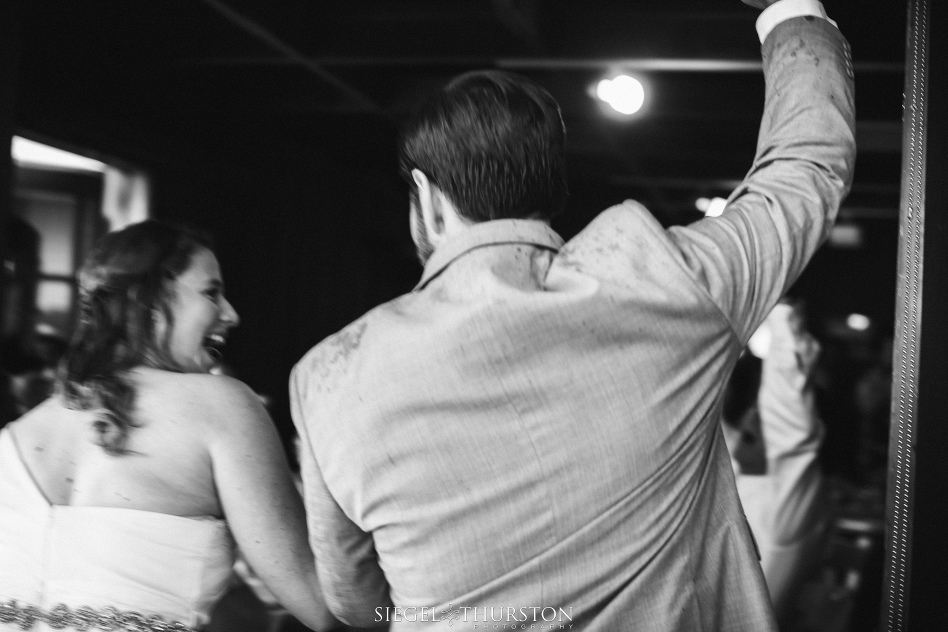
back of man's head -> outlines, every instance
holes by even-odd
[[[417,191],[410,175],[417,168],[450,199],[463,217],[475,222],[509,218],[529,218],[549,220],[563,209],[566,199],[565,161],[564,156],[565,132],[558,104],[547,91],[524,77],[500,71],[478,71],[464,74],[456,78],[422,105],[402,132],[400,167],[415,197]]]

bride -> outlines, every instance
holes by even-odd
[[[326,629],[335,623],[323,601],[305,531],[305,516],[273,424],[255,394],[240,381],[208,373],[218,364],[219,349],[239,319],[226,297],[217,259],[200,235],[149,220],[104,237],[80,271],[80,316],[77,330],[63,364],[56,395],[0,431],[0,630],[101,629],[137,631],[188,631],[206,625],[211,607],[227,588],[237,545],[257,575],[293,615],[313,629]]]

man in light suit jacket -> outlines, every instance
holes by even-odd
[[[404,135],[401,166],[411,183],[412,233],[426,268],[414,292],[382,305],[315,347],[295,367],[291,382],[294,418],[302,440],[301,461],[311,541],[328,605],[343,622],[364,626],[389,622],[393,628],[634,630],[639,631],[774,630],[774,618],[753,542],[740,507],[719,421],[721,396],[731,369],[747,340],[824,240],[851,181],[854,157],[852,66],[846,41],[815,0],[746,0],[765,9],[758,24],[767,83],[765,108],[755,163],[721,216],[666,230],[633,200],[608,209],[568,244],[550,229],[549,219],[565,205],[564,132],[557,104],[543,89],[520,77],[495,71],[461,75],[422,108]]]

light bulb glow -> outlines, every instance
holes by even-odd
[[[848,316],[846,321],[848,327],[856,331],[865,331],[870,328],[871,323],[870,319],[863,314],[853,313]]]
[[[604,79],[599,81],[596,88],[596,96],[601,100],[608,103],[612,97],[612,81],[608,79]]]
[[[726,207],[727,201],[725,198],[715,197],[708,202],[705,212],[706,217],[716,217],[721,215]]]
[[[607,103],[616,111],[629,116],[639,111],[644,104],[645,98],[644,87],[641,82],[634,78],[626,75],[620,75],[610,80],[606,79],[602,80],[596,86],[596,96],[601,100]]]

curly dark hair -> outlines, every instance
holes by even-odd
[[[68,350],[60,365],[58,389],[69,409],[97,411],[95,426],[100,444],[109,454],[124,454],[130,428],[137,426],[132,416],[136,391],[125,374],[132,368],[142,366],[181,371],[168,352],[168,340],[173,324],[170,303],[173,293],[171,282],[188,268],[196,251],[213,246],[207,236],[192,229],[152,220],[148,220],[109,234],[102,238],[87,258],[79,273],[79,320]],[[161,341],[157,339],[155,324],[159,312],[169,325]]]

